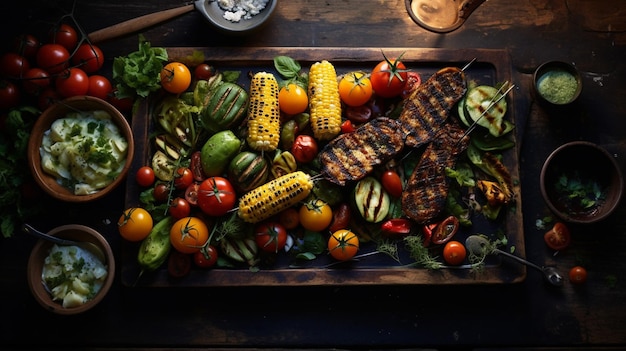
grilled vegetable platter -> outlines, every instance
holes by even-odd
[[[185,92],[174,94],[162,90],[152,94],[141,103],[132,118],[137,150],[130,175],[148,167],[154,171],[156,182],[140,185],[137,177],[127,177],[126,209],[141,208],[151,212],[155,224],[146,239],[122,242],[122,282],[130,286],[210,286],[436,284],[505,284],[523,281],[526,269],[501,262],[496,255],[471,256],[462,244],[469,235],[483,234],[492,246],[524,257],[524,244],[515,125],[515,86],[512,80],[510,58],[505,50],[468,49],[362,48],[167,48],[169,60],[178,63],[197,56],[214,69],[207,79],[196,79]],[[175,206],[181,198],[188,203]]]

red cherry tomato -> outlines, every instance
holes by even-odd
[[[299,134],[295,139],[291,148],[291,152],[296,160],[301,163],[308,163],[314,160],[317,155],[318,151],[318,145],[316,140],[312,136],[304,134]]]
[[[347,119],[356,124],[361,124],[366,122],[370,120],[372,116],[372,112],[373,112],[371,107],[367,105],[363,105],[359,106],[350,106],[346,107],[345,112]]]
[[[265,252],[276,253],[285,247],[287,238],[287,231],[284,226],[277,222],[268,221],[270,222],[263,222],[257,225],[255,229],[255,240],[259,248]]]
[[[198,205],[203,212],[211,216],[222,216],[234,208],[237,198],[234,188],[227,178],[219,177],[211,177],[201,182],[198,194]]]
[[[144,187],[148,187],[153,185],[155,180],[155,175],[154,171],[151,167],[147,166],[143,166],[138,169],[138,170],[136,174],[136,181],[140,186]]]
[[[50,106],[58,102],[62,98],[58,92],[52,87],[48,87],[41,91],[38,96],[37,103],[40,110],[43,111],[47,109]]]
[[[86,95],[97,97],[106,101],[110,95],[112,91],[112,85],[108,78],[100,75],[93,75],[89,77],[89,87]]]
[[[75,28],[66,23],[62,23],[55,27],[51,33],[50,38],[50,42],[61,45],[66,48],[68,52],[72,52],[77,46],[79,37],[77,32]]]
[[[129,97],[125,98],[118,98],[115,93],[115,87],[111,93],[110,92],[108,99],[106,100],[110,103],[123,114],[128,114],[132,111],[133,103],[134,103],[133,99]]]
[[[463,263],[467,255],[467,251],[463,244],[457,241],[448,241],[444,247],[443,252],[443,258],[446,263],[450,265],[459,265]]]
[[[174,175],[174,185],[176,189],[186,189],[193,183],[194,179],[191,169],[184,167],[179,167],[176,171]]]
[[[104,56],[102,50],[97,46],[89,43],[81,44],[73,55],[71,59],[72,64],[82,69],[87,73],[95,73],[103,66],[104,62]]]
[[[30,34],[21,34],[14,38],[13,47],[13,51],[25,57],[30,60],[34,60],[37,52],[39,48],[40,44],[39,40],[34,36]]]
[[[51,80],[49,74],[44,70],[35,66],[34,68],[31,68],[24,74],[22,82],[22,86],[25,92],[34,95],[38,94],[51,84]]]
[[[569,272],[569,278],[571,283],[576,284],[582,284],[586,282],[587,278],[587,271],[584,267],[580,266],[576,266],[572,268],[571,268]]]
[[[61,96],[67,98],[82,95],[86,95],[89,89],[89,79],[87,74],[82,70],[78,68],[69,68],[61,73],[55,80],[55,86],[57,90]]]
[[[200,188],[200,184],[193,182],[185,191],[185,198],[190,205],[195,206],[197,205],[198,196],[198,192]]]
[[[191,207],[189,203],[186,199],[179,197],[175,197],[172,201],[169,206],[168,211],[170,215],[176,219],[180,219],[189,216],[191,212]]]
[[[67,68],[69,64],[70,54],[66,48],[61,45],[57,44],[45,44],[37,51],[36,58],[37,66],[47,71],[51,74],[55,74],[61,72]]]
[[[19,78],[23,77],[30,68],[30,64],[27,58],[17,53],[11,52],[3,54],[0,58],[0,75],[6,78]]]
[[[199,80],[207,80],[211,78],[215,73],[215,68],[208,64],[204,63],[195,67],[194,72],[194,77]]]
[[[20,92],[17,86],[13,83],[8,80],[0,80],[0,109],[9,109],[14,107],[18,105],[20,101]]]
[[[387,170],[382,174],[381,178],[381,182],[385,190],[392,196],[398,198],[402,196],[403,184],[401,179],[397,172],[391,170]]]
[[[193,254],[193,259],[194,263],[197,267],[204,268],[208,268],[212,267],[217,263],[218,257],[218,252],[216,248],[212,245],[207,245],[200,249],[200,250]]]
[[[547,246],[554,250],[562,250],[568,247],[571,241],[571,237],[569,229],[564,223],[560,222],[556,222],[552,228],[544,234],[544,240]]]
[[[156,201],[160,203],[165,203],[168,199],[170,192],[170,188],[164,183],[157,183],[154,187],[153,191],[153,195]]]

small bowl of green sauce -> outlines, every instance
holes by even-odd
[[[581,76],[577,69],[572,65],[568,63],[560,61],[549,61],[539,66],[534,73],[534,88],[537,96],[540,101],[551,106],[564,106],[573,103],[579,96],[582,90],[582,81]]]

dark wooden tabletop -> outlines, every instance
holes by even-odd
[[[284,0],[279,3],[273,20],[259,32],[246,37],[227,37],[216,32],[196,10],[141,32],[156,47],[235,47],[308,47],[490,49],[506,49],[510,55],[512,79],[518,88],[515,93],[517,137],[519,142],[525,257],[539,264],[555,265],[563,272],[581,261],[590,273],[586,285],[575,286],[567,282],[560,289],[546,285],[537,271],[529,270],[523,283],[510,284],[414,285],[179,288],[126,287],[116,277],[116,283],[101,305],[83,315],[68,317],[53,315],[40,307],[29,292],[26,280],[26,263],[35,239],[22,235],[0,240],[0,348],[163,348],[409,349],[422,348],[451,350],[519,348],[626,348],[626,242],[626,207],[623,203],[611,217],[595,225],[572,225],[572,245],[556,256],[543,244],[543,231],[535,223],[550,213],[541,196],[538,179],[543,161],[554,148],[570,140],[587,140],[600,144],[614,154],[621,167],[626,170],[626,84],[626,0],[487,1],[480,6],[458,30],[445,34],[433,33],[415,24],[408,15],[404,1],[344,0]],[[52,1],[7,1],[0,4],[2,50],[15,35],[28,31],[42,36],[54,21],[70,11],[88,33],[144,14],[184,5],[183,1],[81,0],[56,0]],[[534,102],[529,89],[533,71],[542,61],[561,60],[574,64],[583,74],[584,90],[576,108],[559,113],[546,110]],[[125,204],[123,187],[104,200],[81,206],[51,202],[49,211],[33,222],[45,230],[64,223],[83,223],[102,231],[115,249],[121,246],[115,223]],[[137,50],[136,33],[100,44],[107,59],[103,74],[110,75],[112,58]]]

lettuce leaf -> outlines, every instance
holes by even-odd
[[[113,64],[113,79],[116,84],[117,90],[116,94],[118,98],[133,98],[137,96],[145,98],[152,92],[157,91],[160,87],[160,73],[164,65],[168,60],[168,55],[166,49],[157,47],[153,48],[147,40],[140,34],[138,51],[133,52],[125,57],[115,57]]]

